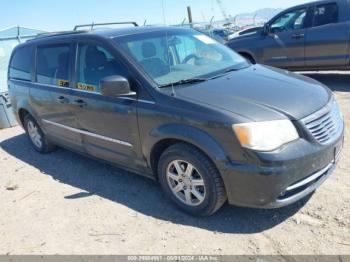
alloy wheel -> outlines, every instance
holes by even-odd
[[[202,176],[194,166],[190,163],[186,161],[182,160],[173,160],[168,166],[166,175],[168,184],[172,192],[180,201],[189,206],[198,206],[202,204],[205,199],[206,195],[206,191],[205,184],[204,180]]]
[[[29,136],[31,140],[36,147],[41,148],[42,146],[42,137],[40,133],[37,124],[32,121],[28,121],[27,128]]]

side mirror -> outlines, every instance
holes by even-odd
[[[129,81],[124,77],[116,75],[114,75],[102,79],[100,82],[100,91],[102,95],[107,96],[113,97],[124,96],[129,96],[137,94],[135,92],[131,92],[130,87]]]
[[[270,32],[270,28],[269,24],[266,23],[266,25],[265,23],[262,31],[263,35],[268,35]]]

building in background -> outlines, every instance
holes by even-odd
[[[35,29],[28,28],[17,26],[12,27],[0,30],[0,93],[7,91],[7,70],[8,64],[11,54],[11,53],[15,46],[22,42],[23,42],[36,36],[37,34],[44,33],[44,31]]]
[[[8,96],[7,77],[8,64],[12,51],[18,44],[35,37],[36,35],[41,33],[45,33],[45,31],[34,29],[17,26],[0,30],[0,129],[10,127],[16,125],[16,123],[11,110],[11,103]]]

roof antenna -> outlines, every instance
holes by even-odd
[[[168,36],[168,32],[166,29],[166,55],[168,60],[169,70],[170,75],[172,72],[170,57],[169,46]],[[166,25],[167,24],[166,20],[165,11],[165,5],[164,0],[162,0],[162,8],[164,24]],[[172,82],[171,89],[172,87],[171,96],[173,97],[177,96],[176,95],[174,87],[174,85]]]

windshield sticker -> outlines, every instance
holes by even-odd
[[[57,85],[61,87],[69,87],[69,81],[67,80],[58,79],[57,81]]]
[[[195,35],[195,39],[196,38],[206,44],[216,44],[217,42],[213,39],[205,35]]]
[[[86,84],[82,83],[77,83],[76,88],[77,86],[77,89],[88,91],[96,91],[96,87],[93,85]]]

